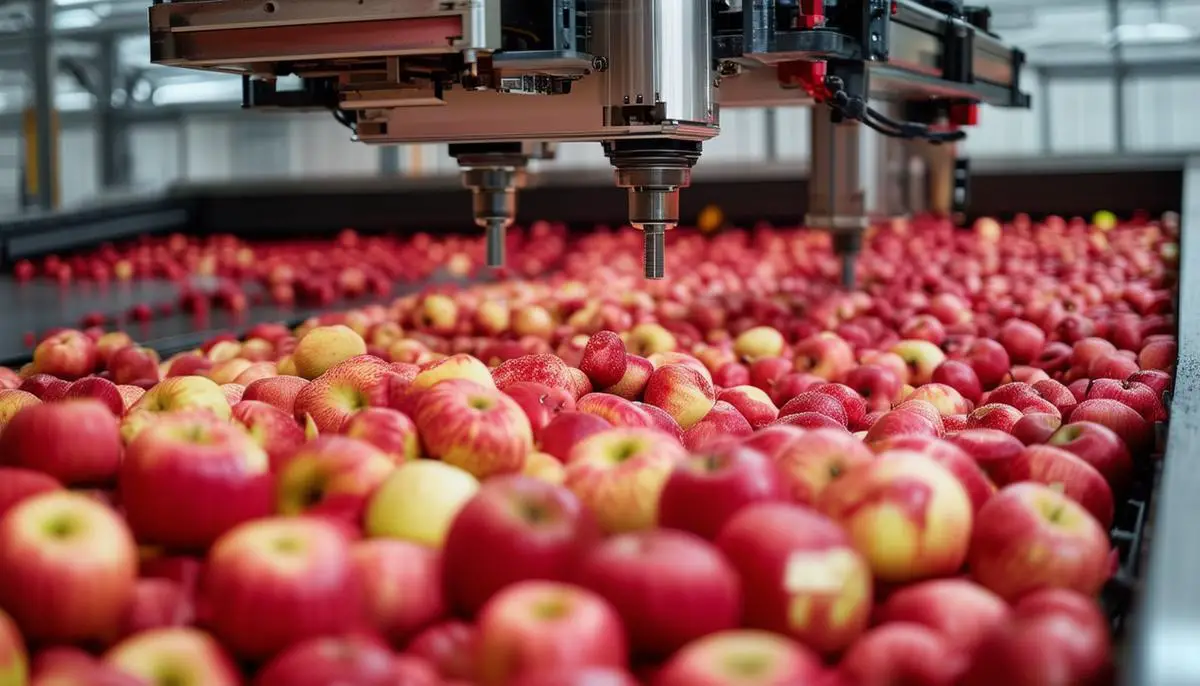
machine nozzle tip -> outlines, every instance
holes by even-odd
[[[643,226],[644,236],[644,277],[650,279],[664,279],[665,267],[665,238],[666,224],[647,224]]]
[[[488,220],[485,227],[486,257],[487,267],[503,267],[505,262],[506,222],[502,220]]]

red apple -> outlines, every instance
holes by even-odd
[[[843,657],[839,666],[839,675],[846,684],[920,684],[924,686],[955,686],[959,678],[968,666],[968,655],[954,653],[941,634],[921,624],[905,622],[890,622],[872,629],[850,648]]]
[[[305,439],[304,431],[290,415],[264,402],[249,400],[243,400],[232,407],[232,418],[246,429],[249,435],[268,455],[273,470],[279,467],[284,459],[292,453]]]
[[[968,415],[967,424],[968,429],[993,429],[1010,433],[1012,429],[1023,416],[1022,412],[1013,406],[1001,403],[989,403],[980,406]]]
[[[1161,395],[1145,384],[1129,381],[1119,381],[1112,379],[1095,379],[1089,386],[1086,392],[1086,399],[1109,399],[1116,400],[1136,411],[1148,422],[1162,421],[1166,419],[1166,411],[1161,400]]]
[[[564,485],[577,495],[584,504],[595,513],[602,528],[611,533],[651,528],[655,522],[661,492],[674,467],[688,458],[687,452],[672,438],[655,429],[612,429],[592,435],[576,444],[566,462]]]
[[[658,526],[689,531],[710,540],[714,539],[726,522],[745,506],[754,503],[784,500],[788,496],[781,473],[774,462],[757,451],[743,446],[734,445],[717,447],[691,457],[672,471],[660,497],[658,515]]]
[[[978,513],[968,561],[972,576],[980,583],[1006,599],[1013,600],[1033,591],[1045,588],[1067,588],[1094,595],[1109,577],[1109,543],[1106,531],[1084,508],[1065,495],[1047,486],[1034,483],[1019,483],[1004,488]],[[1045,551],[1045,555],[1031,556],[1026,552],[1034,548]]]
[[[1111,489],[1101,474],[1083,459],[1067,451],[1047,445],[1028,446],[1009,463],[1007,473],[1002,485],[1025,481],[1031,481],[1048,485],[1061,491],[1084,507],[1105,527],[1110,526],[1114,515],[1114,501]]]
[[[243,401],[253,400],[267,403],[290,415],[294,415],[295,401],[298,394],[310,382],[297,376],[285,376],[281,375],[257,380],[247,385],[242,397]]]
[[[716,441],[731,438],[738,438],[751,435],[753,430],[750,424],[734,406],[722,401],[717,401],[707,415],[682,434],[682,444],[691,451],[701,450]]]
[[[464,379],[453,379],[444,381],[421,393],[413,419],[427,454],[463,469],[480,478],[493,475],[520,472],[532,447],[532,433],[528,419],[516,401],[501,392]]]
[[[611,425],[615,427],[624,427],[643,428],[653,425],[653,420],[634,403],[618,396],[606,393],[597,392],[586,394],[579,399],[575,407],[577,411],[603,418]]]
[[[1018,364],[1026,364],[1038,357],[1046,343],[1046,336],[1044,331],[1034,323],[1017,319],[1010,319],[1001,326],[997,334],[997,339],[1007,352],[1013,363]]]
[[[343,436],[320,436],[300,446],[280,463],[275,472],[275,496],[276,512],[285,515],[307,514],[328,517],[356,529],[360,524],[368,500],[396,467],[389,457],[367,442]]]
[[[837,429],[816,429],[805,433],[798,439],[776,453],[774,460],[783,478],[784,486],[793,501],[808,505],[814,505],[829,486],[857,467],[874,462],[873,454],[861,441],[849,434]]]
[[[351,549],[351,559],[362,587],[368,618],[372,626],[391,642],[401,644],[418,631],[443,616],[445,611],[440,578],[441,556],[438,551],[411,542],[380,538],[355,542]]]
[[[618,334],[611,331],[600,331],[590,336],[583,352],[579,367],[589,378],[597,388],[605,388],[617,384],[625,374],[627,363],[627,354],[624,343]]]
[[[1062,420],[1058,415],[1038,412],[1026,413],[1011,429],[1011,434],[1026,445],[1034,445],[1046,443],[1049,438],[1062,424]]]
[[[29,469],[14,467],[0,467],[0,518],[4,515],[9,509],[32,496],[51,491],[56,491],[63,488],[62,484],[52,477],[41,472]]]
[[[55,491],[33,496],[12,507],[0,521],[0,605],[10,614],[27,640],[48,643],[65,643],[109,640],[119,634],[124,613],[132,599],[137,571],[137,555],[134,539],[124,522],[113,511],[86,495]]]
[[[397,464],[416,459],[420,456],[419,438],[416,426],[408,416],[392,408],[366,408],[349,417],[341,428],[341,433],[348,437],[369,443]]]
[[[491,598],[479,614],[479,681],[484,686],[504,686],[527,673],[550,669],[591,666],[604,667],[624,667],[627,657],[626,638],[619,616],[607,601],[592,592],[572,585],[547,581],[524,581],[507,587]]]
[[[1138,412],[1116,400],[1106,399],[1089,399],[1080,402],[1071,416],[1073,422],[1094,422],[1107,427],[1120,436],[1133,454],[1143,454],[1153,447],[1154,439],[1153,425],[1145,420]]]
[[[820,657],[800,644],[773,633],[754,630],[734,630],[709,635],[692,642],[674,655],[663,667],[651,683],[656,686],[791,686],[822,683],[823,669]]]
[[[605,667],[568,667],[566,668],[553,668],[525,674],[510,686],[639,686],[638,679],[622,669]]]
[[[938,633],[949,646],[953,655],[970,656],[987,635],[1010,620],[1011,612],[1006,602],[998,596],[975,583],[962,579],[939,579],[905,587],[891,594],[875,614],[878,623],[907,622],[924,625]]]
[[[964,353],[964,359],[972,367],[984,389],[994,388],[1009,371],[1012,365],[1009,353],[1001,343],[990,339],[978,338],[973,341]]]
[[[1048,440],[1046,444],[1071,452],[1095,468],[1103,475],[1115,493],[1123,493],[1131,486],[1133,463],[1128,448],[1117,434],[1103,425],[1092,422],[1073,422],[1061,427]]]
[[[504,393],[515,400],[525,413],[530,423],[532,430],[535,436],[559,413],[576,409],[575,398],[571,393],[560,388],[553,388],[540,383],[526,382],[518,382],[505,387]]]
[[[64,395],[65,399],[94,399],[103,403],[115,417],[121,417],[125,411],[125,404],[118,386],[106,379],[93,376],[78,379],[70,385]]]
[[[188,549],[204,550],[222,534],[239,523],[268,515],[272,510],[272,483],[267,456],[240,426],[221,421],[207,414],[188,413],[164,415],[141,431],[129,446],[121,463],[118,483],[125,515],[139,542]]]
[[[247,659],[264,659],[302,640],[356,630],[363,615],[360,584],[352,562],[350,545],[338,527],[314,518],[266,518],[243,524],[221,537],[210,550],[201,588],[200,599],[208,610],[206,623],[217,637],[234,653]]]
[[[691,533],[661,529],[618,535],[600,543],[586,553],[574,575],[575,582],[605,598],[619,614],[628,632],[630,651],[637,655],[659,657],[668,655],[697,637],[737,627],[741,608],[741,589],[737,574],[721,553],[709,543]]]
[[[192,589],[187,588],[184,584],[173,580],[161,578],[138,578],[132,600],[125,611],[120,636],[125,637],[145,631],[170,627],[180,627],[192,624],[195,619],[195,609],[192,599]]]
[[[468,683],[474,682],[478,669],[477,662],[478,632],[475,626],[457,620],[448,620],[431,626],[420,633],[409,643],[406,653],[423,658],[435,666],[443,678],[449,680],[461,680]]]
[[[576,444],[593,434],[603,432],[613,427],[608,421],[596,415],[573,411],[561,412],[553,419],[536,435],[538,445],[542,451],[550,454],[561,460],[565,461]]]
[[[177,627],[150,630],[130,637],[110,649],[104,656],[105,664],[144,683],[172,682],[218,686],[238,686],[242,680],[237,668],[221,646],[210,636],[196,629]]]
[[[333,683],[344,683],[365,686],[390,686],[400,683],[427,686],[419,682],[398,681],[395,672],[395,657],[386,645],[364,636],[352,635],[343,637],[316,637],[293,645],[270,661],[259,673],[255,680],[256,686],[326,686]],[[430,666],[428,686],[436,686],[436,675]]]
[[[1024,445],[1017,439],[1006,432],[994,429],[969,429],[946,436],[945,440],[955,445],[971,456],[990,478],[994,481],[1004,477],[1009,462],[1024,450]]]
[[[37,404],[22,410],[11,419],[0,434],[0,461],[5,465],[41,471],[70,486],[90,486],[110,484],[116,476],[123,455],[118,421],[104,403],[90,398],[65,402]]]
[[[565,581],[586,549],[599,539],[599,529],[591,512],[585,509],[573,493],[565,488],[522,476],[508,476],[487,482],[457,515],[447,535],[443,550],[443,582],[446,596],[453,608],[469,616],[473,615],[501,589],[517,582],[531,579]]]
[[[737,570],[741,579],[744,598],[743,621],[746,626],[774,631],[794,638],[819,651],[835,654],[852,643],[867,625],[871,609],[872,581],[868,564],[852,546],[849,538],[836,524],[808,509],[781,503],[764,503],[747,506],[728,522],[717,538],[717,544]],[[804,612],[793,612],[798,607],[806,608]]]

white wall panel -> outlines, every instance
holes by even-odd
[[[721,111],[720,118],[721,134],[715,138],[704,143],[702,156],[699,164],[708,164],[724,162],[742,162],[767,159],[768,155],[766,147],[768,135],[766,130],[767,120],[765,110],[759,109],[726,109]]]
[[[325,113],[313,113],[289,117],[288,126],[290,139],[288,145],[292,153],[288,167],[283,170],[284,175],[294,177],[308,177],[312,178],[361,175],[375,175],[378,171],[378,150],[374,147],[352,142],[352,132]]]
[[[781,107],[776,109],[775,124],[775,134],[777,153],[780,162],[794,162],[808,161],[810,152],[810,133],[811,111],[808,107]]]
[[[192,181],[202,181],[225,180],[233,177],[232,150],[229,121],[221,118],[205,118],[187,120],[183,126],[186,143],[187,161],[185,178]]]
[[[1097,154],[1113,152],[1116,148],[1116,135],[1113,117],[1116,95],[1113,81],[1106,79],[1082,79],[1067,81],[1054,80],[1049,84],[1050,130],[1052,152],[1060,153],[1083,154]]]
[[[180,179],[184,172],[181,156],[181,140],[184,136],[177,126],[168,124],[138,125],[128,131],[131,159],[130,175],[133,188],[140,190],[152,191],[166,188]],[[97,171],[93,178],[98,178],[98,164],[92,164]]]
[[[93,130],[86,128],[67,128],[60,132],[58,153],[59,163],[59,192],[60,204],[64,207],[71,207],[95,198],[98,191],[98,165],[96,153],[96,137]]]
[[[1124,121],[1127,149],[1141,151],[1200,150],[1200,118],[1196,114],[1200,109],[1200,76],[1192,75],[1131,78],[1125,85],[1126,117]]]
[[[971,156],[986,157],[1007,157],[1039,154],[1041,135],[1041,118],[1037,109],[1047,105],[1037,101],[1039,84],[1037,74],[1033,69],[1027,69],[1022,75],[1022,89],[1034,96],[1034,108],[1027,110],[983,106],[980,112],[980,124],[968,129],[965,149]]]

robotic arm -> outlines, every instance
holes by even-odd
[[[601,141],[619,186],[628,189],[630,223],[645,233],[645,276],[662,278],[665,233],[679,222],[679,190],[688,186],[703,143],[718,134],[718,107],[816,103],[823,114],[815,118],[810,223],[835,231],[866,226],[862,203],[844,205],[840,195],[856,193],[854,179],[838,169],[856,122],[897,136],[934,140],[932,123],[983,102],[1006,106],[1029,106],[1017,83],[1022,56],[986,31],[985,13],[944,0],[156,0],[150,11],[151,52],[154,63],[239,74],[244,79],[244,108],[325,107],[366,143],[449,142],[473,194],[476,221],[488,232],[489,264],[503,263],[503,230],[511,223],[527,160],[548,155],[543,141]],[[929,122],[887,120],[866,103],[878,97],[927,104]],[[291,75],[303,78],[302,91],[279,91],[276,79]]]

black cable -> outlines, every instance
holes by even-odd
[[[835,76],[828,76],[824,82],[830,93],[830,106],[845,118],[861,122],[873,130],[883,135],[896,138],[925,140],[935,144],[959,141],[965,139],[965,131],[935,131],[922,123],[897,121],[870,107],[862,97],[850,95],[845,89],[842,79]]]

